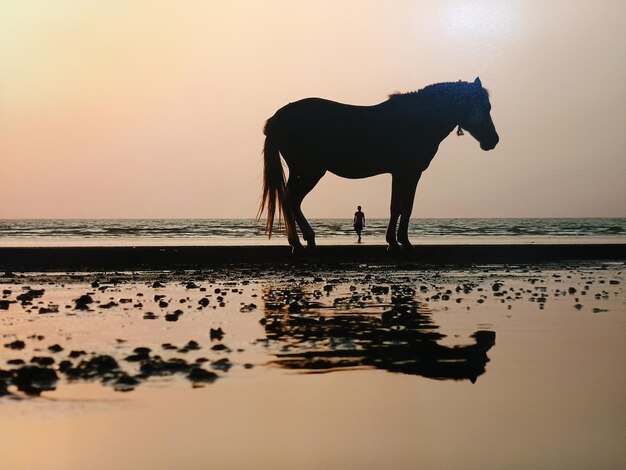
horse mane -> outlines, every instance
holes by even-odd
[[[473,83],[460,81],[454,82],[447,82],[432,84],[416,91],[404,92],[396,92],[389,95],[389,100],[394,101],[404,100],[417,101],[421,101],[440,100],[445,97],[454,98],[462,98],[468,96],[468,92],[474,94],[480,90],[486,94],[489,99],[489,94],[488,90],[482,87],[478,88]]]

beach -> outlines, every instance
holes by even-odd
[[[411,258],[390,257],[382,246],[363,247],[360,258],[350,247],[327,248],[326,256],[294,259],[285,247],[242,248],[221,257],[196,251],[165,252],[163,247],[134,256],[132,248],[73,252],[60,247],[42,257],[39,251],[2,253],[0,376],[0,463],[7,468],[183,468],[315,468],[340,466],[350,468],[617,468],[624,462],[625,376],[626,302],[623,247],[569,247],[488,249],[472,254],[472,247],[453,247],[427,257],[423,246]],[[490,254],[481,264],[474,258]]]

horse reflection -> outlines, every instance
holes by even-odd
[[[373,368],[436,379],[470,380],[473,384],[484,371],[489,360],[487,353],[495,343],[495,331],[476,331],[472,336],[474,343],[469,345],[445,346],[437,342],[446,337],[438,331],[423,303],[416,299],[415,292],[412,288],[401,286],[391,286],[391,303],[359,302],[358,295],[339,302],[335,301],[332,307],[326,306],[318,299],[309,300],[307,293],[299,289],[271,289],[266,292],[266,307],[265,328],[269,345],[276,357],[275,364],[285,368],[320,372],[356,368]]]

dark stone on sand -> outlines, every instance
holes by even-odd
[[[8,310],[10,304],[14,302],[6,300],[0,300],[0,309],[3,310]]]
[[[39,314],[43,314],[58,313],[59,311],[58,306],[54,305],[51,305],[47,307],[41,307],[38,312]]]
[[[186,284],[186,288],[189,289],[197,289],[200,287],[194,282],[189,282]]]
[[[210,302],[208,298],[204,297],[199,300],[198,303],[199,304],[203,307],[204,307],[208,306]]]
[[[166,350],[174,350],[178,349],[176,346],[170,343],[164,343],[163,345],[162,343],[162,348]]]
[[[81,356],[86,355],[86,352],[81,350],[73,350],[69,353],[69,357],[72,358],[77,358]]]
[[[147,312],[143,315],[143,319],[152,320],[153,320],[158,318],[159,317],[152,312]]]
[[[223,351],[228,349],[228,347],[221,343],[217,344],[216,344],[210,348],[213,350],[216,351]]]
[[[167,301],[161,300],[160,300],[158,305],[162,308],[166,308],[169,304]]]
[[[386,286],[373,285],[370,290],[371,290],[372,294],[377,295],[384,295],[389,293],[389,288],[390,287]]]
[[[164,362],[162,359],[152,358],[151,360],[141,364],[140,369],[141,373],[147,377],[152,376],[163,376],[172,375],[176,373],[183,373],[188,371],[190,367],[188,363],[184,359],[178,358],[174,358]]]
[[[90,295],[86,294],[79,297],[80,298],[74,300],[75,304],[75,309],[78,310],[87,310],[89,309],[88,305],[94,303],[93,299]]]
[[[165,320],[170,322],[174,322],[178,321],[179,317],[182,312],[180,313],[175,312],[173,313],[169,313],[165,315]]]
[[[199,367],[194,367],[188,373],[187,377],[190,381],[195,382],[211,383],[215,381],[219,376],[213,372],[204,369]]]
[[[502,283],[498,282],[494,282],[491,287],[492,287],[492,291],[497,292],[498,292],[503,285]]]
[[[58,366],[59,371],[64,372],[68,369],[73,365],[71,361],[67,360],[64,360],[60,362]]]
[[[134,387],[140,383],[138,379],[129,375],[123,372],[113,383],[113,387],[115,391],[126,392],[134,390]]]
[[[212,368],[226,372],[232,367],[232,364],[228,358],[223,358],[218,360],[211,363]]]
[[[224,337],[224,333],[220,326],[219,328],[215,329],[211,328],[209,333],[211,341],[212,340],[220,340]]]
[[[18,388],[21,391],[29,395],[38,395],[43,391],[50,390],[54,390],[58,377],[54,370],[46,367],[32,366],[24,366],[16,371],[12,381]]]
[[[200,344],[193,340],[190,340],[184,347],[188,350],[197,350],[201,349]]]
[[[149,354],[147,353],[135,353],[137,354],[133,354],[126,357],[125,360],[129,362],[138,362],[146,360],[150,358]]]
[[[240,309],[240,312],[245,313],[250,312],[257,309],[257,305],[253,303],[249,303],[251,304],[247,304],[243,305]]]
[[[21,359],[9,359],[11,360],[7,360],[7,364],[12,365],[21,365],[25,364],[25,361]]]
[[[118,306],[117,302],[111,301],[106,304],[103,304],[99,305],[99,308],[107,309]]]
[[[152,283],[152,288],[161,288],[165,287],[165,285],[158,281],[156,281]]]
[[[49,366],[54,364],[55,362],[54,358],[46,356],[35,356],[31,358],[30,362],[44,367]]]
[[[109,380],[115,378],[120,371],[117,361],[112,357],[108,355],[93,356],[91,359],[81,361],[77,366],[67,368],[64,372],[69,378],[76,379],[93,379],[98,378],[103,380]]]
[[[14,342],[8,343],[4,345],[5,347],[10,349],[19,350],[24,349],[25,345],[25,342],[20,340],[15,340]]]

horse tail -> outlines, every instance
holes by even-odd
[[[280,228],[284,220],[288,237],[290,233],[289,227],[294,225],[286,222],[292,218],[290,212],[285,210],[286,187],[284,170],[281,162],[279,150],[275,140],[275,132],[272,131],[272,125],[273,121],[271,117],[265,125],[264,132],[266,136],[263,152],[264,158],[264,167],[262,197],[256,220],[260,219],[264,211],[267,210],[267,216],[265,229],[265,233],[271,238],[273,230],[276,211],[278,211],[278,227]]]

